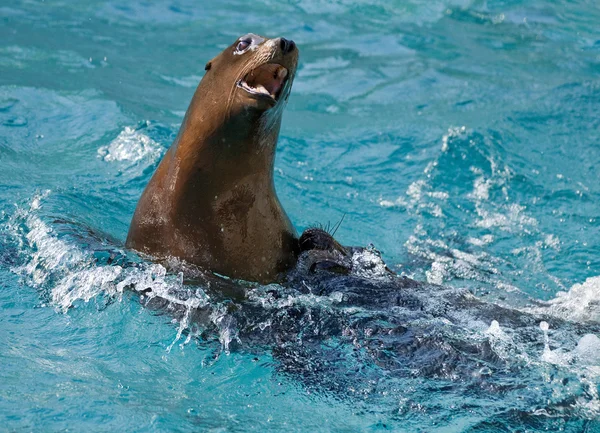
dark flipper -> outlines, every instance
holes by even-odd
[[[350,247],[345,247],[335,240],[333,235],[322,229],[318,228],[309,228],[303,232],[299,240],[300,252],[297,269],[312,273],[322,270],[345,275],[351,273],[353,266],[353,258],[354,254],[368,250],[375,253],[380,260],[379,252],[372,248]],[[396,274],[384,264],[386,272],[392,275]],[[366,263],[360,263],[362,267]]]
[[[349,274],[352,268],[351,252],[336,241],[331,234],[319,228],[309,228],[303,232],[299,240],[300,250],[301,251],[297,266],[305,272],[313,273],[319,270],[325,270],[340,274]]]

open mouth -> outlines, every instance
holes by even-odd
[[[284,67],[278,64],[265,64],[256,68],[250,72],[242,79],[238,82],[238,86],[242,88],[249,93],[260,97],[264,97],[276,102],[282,92],[288,77],[288,70]]]

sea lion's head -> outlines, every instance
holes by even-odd
[[[259,114],[278,107],[275,111],[280,112],[279,107],[283,106],[287,100],[295,74],[298,60],[298,49],[293,41],[281,37],[272,39],[249,33],[239,38],[221,53],[206,64],[206,73],[203,81],[218,81],[221,85],[221,90],[229,92],[222,96],[227,99],[227,105],[231,116],[245,110]],[[223,89],[223,83],[228,83]]]

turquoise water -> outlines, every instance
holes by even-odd
[[[496,389],[472,398],[467,375],[439,378],[415,374],[391,387],[372,386],[353,392],[305,383],[301,375],[284,374],[271,350],[228,350],[233,326],[221,326],[217,338],[196,337],[186,318],[144,307],[124,286],[146,282],[163,294],[182,285],[178,276],[143,261],[133,270],[105,258],[121,250],[136,203],[159,160],[172,141],[206,62],[239,36],[248,32],[294,39],[300,49],[300,65],[283,122],[276,163],[276,185],[280,199],[299,232],[314,223],[334,223],[346,216],[335,236],[345,245],[375,245],[393,270],[421,281],[469,289],[483,300],[519,310],[547,314],[580,326],[600,321],[600,46],[600,9],[595,1],[473,1],[465,0],[261,2],[132,1],[80,2],[42,1],[3,2],[0,11],[0,425],[10,431],[428,431],[600,431],[600,360],[594,351],[582,361],[573,355],[579,333],[570,346],[539,347],[543,329],[516,345],[489,320],[490,328],[467,338],[494,340],[496,356],[506,358],[511,386],[523,386],[521,393]],[[523,404],[523,396],[539,394],[548,396]],[[202,285],[189,288],[202,299]],[[216,324],[227,318],[225,313],[212,317]]]

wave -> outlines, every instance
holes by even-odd
[[[420,282],[390,275],[376,249],[355,249],[352,258],[352,273],[344,275],[323,271],[308,274],[301,261],[284,284],[244,285],[241,298],[225,295],[219,284],[234,284],[230,281],[211,279],[197,272],[191,280],[184,271],[174,271],[178,264],[154,264],[82,231],[78,226],[58,228],[57,223],[44,221],[43,202],[50,192],[46,190],[8,217],[4,227],[20,257],[11,269],[38,291],[46,302],[64,314],[76,305],[94,302],[104,308],[103,297],[123,301],[123,293],[134,292],[149,309],[172,315],[178,328],[168,350],[178,343],[183,349],[192,339],[214,348],[217,354],[234,350],[272,353],[279,374],[290,376],[312,392],[326,392],[367,406],[368,410],[405,410],[418,403],[436,422],[443,422],[443,415],[433,397],[441,386],[444,400],[451,398],[457,409],[485,419],[491,408],[500,412],[508,407],[531,414],[542,411],[553,416],[574,416],[591,419],[600,415],[600,403],[596,388],[600,380],[599,336],[600,320],[596,314],[598,278],[592,278],[546,304],[538,303],[526,311],[481,301],[467,290]],[[526,396],[522,387],[530,387]],[[583,298],[589,302],[574,302]]]

